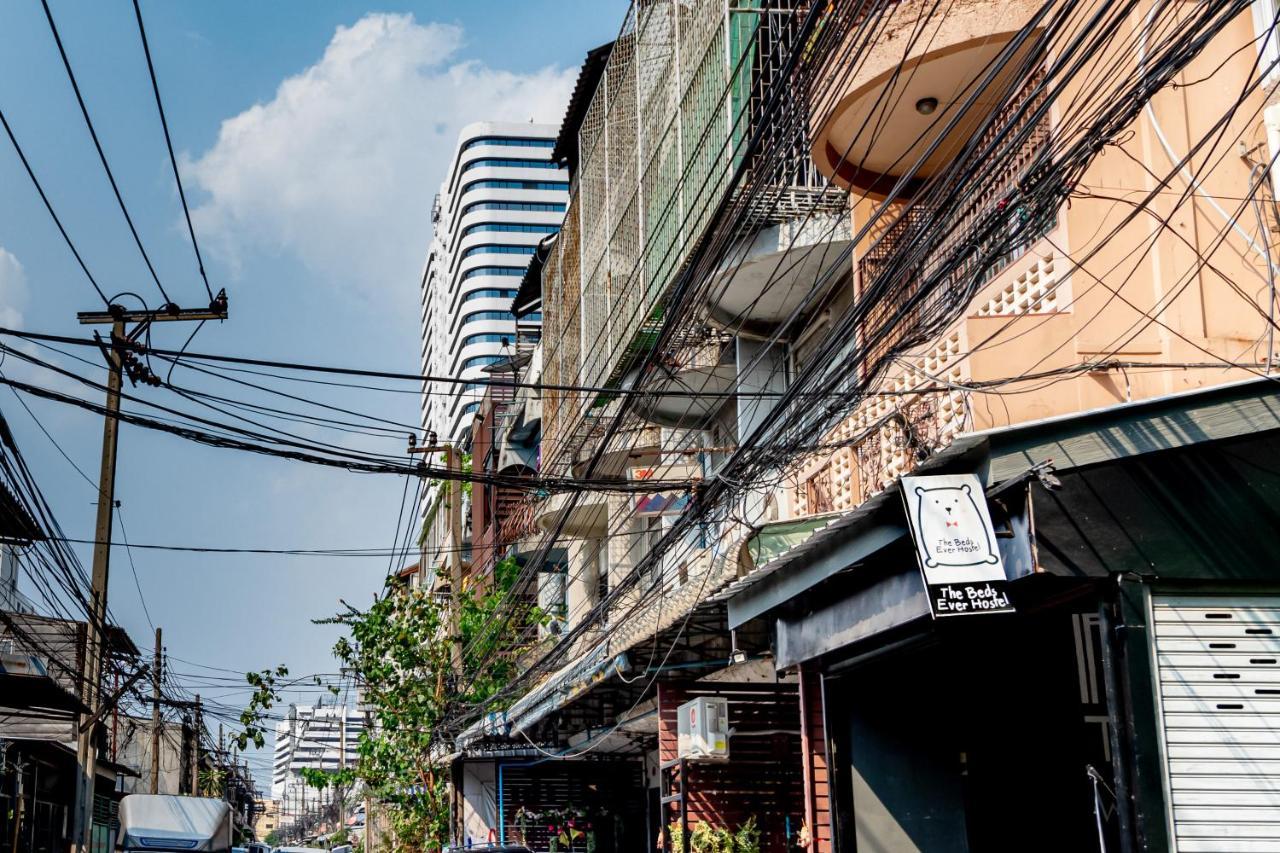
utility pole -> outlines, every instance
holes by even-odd
[[[114,494],[120,401],[123,359],[114,346],[107,351],[108,369],[106,413],[104,423],[92,573],[92,589],[85,638],[85,652],[80,678],[82,702],[88,710],[87,718],[92,720],[98,712],[100,683],[107,643],[105,628],[110,549],[114,504]],[[90,853],[96,770],[96,726],[91,725],[79,733],[77,744],[76,798],[74,805],[74,842],[80,853]],[[112,318],[112,341],[124,337],[124,320]]]
[[[222,290],[206,309],[182,309],[172,303],[155,310],[128,311],[113,302],[105,311],[81,312],[76,316],[82,325],[111,325],[110,345],[102,345],[108,368],[107,395],[101,460],[88,620],[80,679],[82,703],[88,708],[77,742],[77,772],[72,827],[72,850],[76,853],[90,853],[96,772],[96,742],[99,693],[108,647],[106,628],[111,540],[112,536],[119,420],[122,379],[127,369],[131,383],[162,384],[131,352],[137,341],[155,322],[225,320],[228,315],[226,294]],[[132,331],[126,331],[126,323],[135,323]]]
[[[196,693],[194,703],[194,724],[192,741],[191,786],[193,796],[200,796],[198,780],[199,768],[199,747],[203,725],[200,695]]]
[[[451,657],[451,666],[456,682],[460,683],[463,676],[463,646],[460,625],[461,594],[463,583],[462,546],[463,542],[462,493],[460,454],[453,443],[438,444],[433,433],[428,433],[429,442],[423,446],[416,445],[416,438],[411,436],[409,454],[444,452],[446,468],[450,475],[447,487],[449,491],[450,571],[450,607],[448,624],[452,644]]]
[[[229,800],[229,786],[230,776],[226,759],[226,755],[224,743],[224,727],[220,721],[218,732],[218,743],[217,764],[218,768],[223,774],[222,780],[223,796],[223,800]]]
[[[373,818],[372,801],[369,788],[365,786],[365,824],[363,842],[363,850],[367,853],[373,853],[377,850],[373,835]],[[365,723],[366,731],[373,732],[374,728],[373,713],[369,710],[365,710]]]
[[[346,704],[339,706],[340,749],[339,762],[340,775],[346,768],[347,733],[346,722]],[[337,798],[339,828],[344,828],[346,824],[345,811],[345,794],[341,786],[341,774],[339,784],[334,787]]]
[[[162,677],[162,632],[160,628],[155,629],[155,642],[152,677],[152,699],[153,703],[152,714],[151,739],[151,794],[159,794],[160,752],[161,735],[160,704],[160,688]]]
[[[15,802],[12,810],[13,820],[12,850],[16,853],[21,849],[21,832],[24,815],[24,778],[26,761],[15,763],[16,790],[15,795]],[[0,752],[0,760],[4,753]]]

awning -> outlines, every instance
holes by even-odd
[[[488,714],[460,734],[456,744],[458,748],[465,748],[486,736],[508,736],[525,730],[587,692],[604,680],[629,669],[630,662],[626,652],[614,654],[610,652],[610,641],[606,639],[575,661],[550,676],[540,685],[526,694],[505,711]]]
[[[52,678],[40,658],[27,654],[0,654],[0,698],[0,735],[5,734],[3,720],[10,719],[71,720],[79,714],[89,711],[76,695]]]
[[[816,532],[843,515],[836,513],[825,513],[817,515],[808,516],[763,525],[757,533],[748,540],[747,547],[753,565],[762,565],[800,545]]]
[[[36,540],[43,540],[45,536],[36,523],[6,486],[0,483],[0,541],[26,544]]]
[[[781,523],[781,527],[794,523],[794,529],[782,529],[776,534],[748,544],[748,548],[766,558],[755,563],[755,568],[724,589],[715,599],[728,601],[728,623],[731,628],[737,628],[907,535],[906,521],[901,512],[894,513],[901,499],[895,486],[876,494],[851,511],[833,516],[821,516]],[[945,449],[919,465],[915,473],[936,471],[970,456],[979,454],[984,444],[982,439],[962,436]],[[778,575],[779,570],[794,565],[794,570]]]

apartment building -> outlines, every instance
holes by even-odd
[[[511,304],[536,246],[558,231],[568,202],[567,174],[551,157],[556,127],[527,123],[478,122],[463,128],[448,173],[432,206],[434,233],[421,276],[422,371],[425,375],[458,379],[464,382],[427,382],[423,388],[422,419],[424,429],[447,441],[460,441],[470,430],[470,420],[485,389],[479,382],[489,375],[486,369],[516,354],[517,336],[536,341],[540,324],[538,315],[524,315],[518,329]]]
[[[316,769],[335,772],[345,766],[355,766],[358,756],[358,740],[365,726],[365,715],[345,706],[312,706],[291,706],[287,719],[277,723],[272,778],[271,799],[281,803],[282,822],[295,820],[309,809],[325,804],[329,793],[307,788],[302,777],[302,769]]]
[[[958,2],[943,12],[934,4],[672,2],[633,3],[615,41],[588,56],[552,155],[570,166],[570,199],[562,233],[539,263],[545,335],[537,354],[544,392],[508,403],[512,424],[539,418],[543,477],[615,477],[653,490],[588,489],[530,497],[528,513],[564,561],[531,558],[530,571],[559,576],[561,626],[492,708],[467,720],[453,747],[471,773],[457,821],[467,834],[544,845],[547,822],[520,815],[586,814],[599,850],[679,849],[679,835],[757,827],[760,850],[1265,849],[1280,842],[1272,814],[1278,777],[1268,761],[1275,659],[1274,469],[1265,464],[1280,448],[1275,385],[1276,275],[1274,7],[1266,3]],[[982,535],[984,580],[965,565],[940,583],[919,497],[944,487],[965,496],[965,521]],[[726,753],[707,760],[687,749],[687,701],[726,700]]]

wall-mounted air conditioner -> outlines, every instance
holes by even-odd
[[[678,711],[678,757],[693,760],[729,760],[729,736],[728,701],[725,697],[697,697],[679,706]]]

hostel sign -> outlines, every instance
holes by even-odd
[[[1007,591],[1008,584],[982,486],[975,474],[902,477],[901,484],[910,528],[934,617],[1015,611]]]

